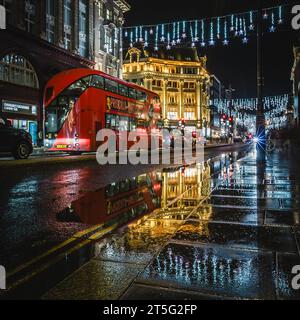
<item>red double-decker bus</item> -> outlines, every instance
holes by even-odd
[[[97,132],[102,129],[111,129],[117,133],[135,131],[140,135],[146,134],[150,138],[150,132],[159,134],[159,130],[162,124],[160,101],[158,95],[141,87],[134,84],[123,81],[98,71],[87,69],[73,69],[58,74],[51,79],[46,86],[44,98],[45,118],[45,147],[50,151],[62,151],[77,154],[96,151],[100,143],[96,141]],[[130,148],[130,142],[127,147]]]

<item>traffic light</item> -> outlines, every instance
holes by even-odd
[[[185,119],[181,119],[179,122],[179,127],[184,128],[185,128]]]

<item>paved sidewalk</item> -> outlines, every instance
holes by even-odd
[[[116,233],[98,244],[96,257],[47,293],[43,299],[143,299],[147,300],[168,299],[300,299],[300,292],[292,289],[292,267],[300,264],[300,210],[299,206],[300,174],[295,162],[284,154],[277,153],[270,155],[259,173],[254,153],[250,153],[247,157],[228,165],[218,177],[212,177],[209,184],[212,188],[210,197],[198,206],[189,209],[185,207],[163,209]]]

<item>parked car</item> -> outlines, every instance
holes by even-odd
[[[27,131],[13,128],[10,121],[6,121],[0,118],[0,153],[12,153],[15,159],[19,160],[22,159],[27,159],[33,151],[32,139],[31,135]]]

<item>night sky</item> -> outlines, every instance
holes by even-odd
[[[256,1],[226,0],[186,0],[182,1],[174,0],[126,0],[132,7],[132,11],[126,14],[126,26],[130,26],[161,23],[177,21],[198,19],[219,16],[256,9]],[[256,46],[256,37],[252,37],[247,45],[241,43],[241,39],[233,40],[230,46],[225,47],[220,44],[213,47],[203,49],[199,47],[199,55],[207,55],[208,59],[208,67],[209,71],[217,76],[227,88],[231,84],[236,91],[235,97],[256,97],[256,75],[257,71]],[[293,32],[289,21],[282,29],[282,32],[270,33],[265,34],[263,40],[263,65],[265,81],[264,95],[274,95],[292,92],[291,71],[293,64],[293,44],[296,38],[300,34]],[[279,1],[273,0],[263,0],[263,5],[265,8],[280,4],[284,4],[299,3],[299,1],[283,0]]]

